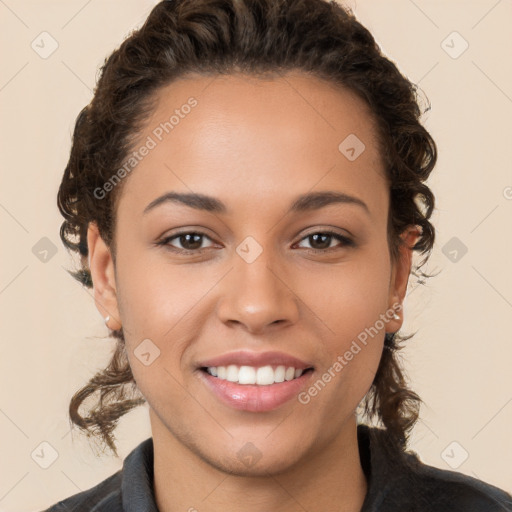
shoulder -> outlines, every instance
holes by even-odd
[[[422,463],[414,453],[408,453],[404,455],[409,461],[410,471],[404,474],[401,480],[402,484],[401,489],[413,497],[413,502],[424,505],[424,510],[449,510],[453,512],[464,511],[481,512],[512,512],[512,496],[503,490],[478,479],[453,471],[436,468]]]
[[[42,512],[123,512],[127,509],[138,511],[142,510],[150,512],[155,512],[157,509],[153,494],[153,441],[151,437],[142,442],[132,450],[124,460],[122,469],[113,474],[90,489],[78,493],[58,502]]]
[[[118,471],[95,486],[87,490],[78,493],[58,502],[42,512],[123,512],[121,493],[122,470]]]
[[[512,496],[503,490],[485,482],[458,472],[437,468],[423,463],[416,453],[399,448],[391,442],[385,430],[362,426],[359,430],[360,448],[366,451],[366,460],[370,459],[371,463],[367,463],[368,493],[365,503],[364,512],[481,512],[512,512]]]

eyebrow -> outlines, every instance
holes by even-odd
[[[358,198],[341,192],[326,191],[324,192],[311,192],[299,196],[290,204],[289,212],[296,213],[320,209],[332,204],[350,204],[360,206],[370,215],[369,209],[365,202]],[[147,205],[143,213],[145,214],[152,210],[158,206],[167,203],[182,204],[195,209],[220,214],[227,214],[228,210],[225,204],[217,198],[198,193],[186,193],[168,192],[157,198]]]

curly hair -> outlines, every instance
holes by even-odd
[[[297,71],[322,79],[354,92],[369,106],[376,123],[380,149],[389,185],[390,202],[387,227],[388,248],[393,262],[398,259],[403,241],[400,235],[408,226],[417,226],[420,236],[411,249],[425,255],[416,270],[426,262],[434,245],[435,229],[429,220],[434,208],[434,195],[426,183],[438,156],[435,142],[420,122],[421,112],[418,99],[418,87],[401,74],[394,63],[384,56],[370,32],[358,21],[350,10],[333,1],[321,0],[163,0],[155,6],[140,29],[133,31],[103,63],[92,100],[76,118],[70,155],[57,196],[59,210],[65,219],[59,234],[67,249],[80,255],[80,268],[69,273],[86,287],[93,287],[88,261],[87,232],[90,221],[95,223],[115,262],[114,238],[117,201],[124,187],[122,182],[103,198],[98,199],[94,193],[123,165],[143,125],[155,106],[154,98],[159,89],[189,72],[212,76],[240,72],[255,76]],[[72,397],[69,408],[71,422],[87,434],[101,440],[117,455],[113,432],[121,416],[146,400],[138,390],[129,365],[122,328],[109,333],[117,340],[111,362]],[[371,386],[363,401],[365,417],[376,420],[387,429],[392,441],[404,447],[410,430],[418,418],[421,398],[409,389],[397,355],[402,343],[413,335],[403,336],[398,333],[387,333],[379,366]],[[88,398],[96,403],[82,415],[78,409]]]

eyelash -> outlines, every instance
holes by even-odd
[[[159,246],[166,246],[170,251],[185,255],[200,254],[209,248],[190,250],[175,248],[168,243],[172,240],[183,236],[189,234],[197,235],[211,239],[207,234],[197,231],[184,231],[165,238],[155,244]],[[356,245],[354,241],[349,238],[332,231],[318,231],[310,233],[303,237],[299,242],[318,234],[327,235],[343,243],[342,246],[351,247],[355,247]],[[305,249],[314,254],[330,252],[338,248],[335,247],[324,249]]]

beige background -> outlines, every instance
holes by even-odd
[[[433,106],[424,121],[439,145],[439,162],[430,181],[438,200],[434,219],[437,229],[436,247],[426,270],[442,273],[420,287],[413,278],[405,306],[405,332],[417,331],[404,354],[414,387],[426,403],[413,434],[412,447],[428,464],[472,475],[512,492],[512,379],[511,375],[512,261],[512,137],[511,0],[348,1],[388,55],[413,82],[419,83]],[[98,483],[121,467],[121,459],[98,457],[82,435],[70,433],[67,411],[70,395],[107,361],[114,342],[102,340],[107,333],[89,291],[82,288],[63,270],[72,266],[57,234],[62,220],[56,206],[56,192],[69,154],[70,138],[77,113],[90,99],[100,63],[132,30],[140,25],[156,2],[148,0],[67,0],[0,0],[0,34],[3,51],[0,84],[2,179],[0,210],[2,246],[0,272],[1,350],[0,425],[0,511],[36,511]],[[116,433],[122,458],[151,433],[145,406],[123,418]],[[30,46],[44,30],[58,42],[58,49],[44,60]],[[49,442],[59,457],[45,470],[31,458],[32,452],[41,453],[41,442]],[[43,263],[32,250],[46,236],[58,251]],[[453,243],[465,244],[467,253],[453,261]],[[45,458],[53,453],[45,444]],[[457,57],[467,41],[468,49]]]

